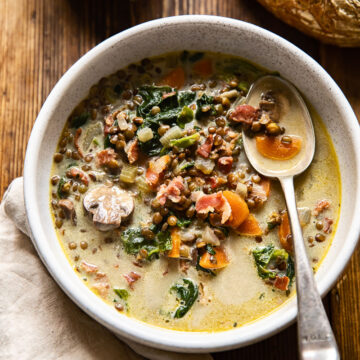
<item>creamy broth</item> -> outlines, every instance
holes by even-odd
[[[221,54],[184,52],[169,54],[134,64],[102,80],[90,90],[88,98],[75,109],[65,127],[60,139],[51,174],[50,193],[51,210],[59,240],[71,266],[87,286],[118,312],[156,326],[185,331],[220,331],[243,325],[260,318],[273,311],[294,296],[295,284],[290,283],[286,291],[278,289],[272,280],[260,278],[252,251],[257,248],[261,249],[271,244],[281,249],[278,232],[280,224],[268,222],[272,213],[280,214],[286,208],[280,185],[272,180],[270,194],[259,204],[253,204],[250,190],[243,198],[262,230],[262,235],[252,236],[239,235],[229,224],[230,218],[218,227],[196,215],[189,218],[190,224],[180,230],[180,234],[196,232],[196,239],[188,243],[182,238],[182,245],[188,245],[201,259],[206,252],[201,243],[205,227],[221,230],[220,243],[228,263],[225,267],[208,271],[199,270],[193,257],[186,260],[169,256],[171,247],[148,258],[149,250],[130,255],[121,237],[127,229],[148,227],[154,220],[154,212],[162,212],[151,207],[152,202],[159,192],[159,183],[153,191],[147,190],[143,180],[150,166],[148,161],[156,161],[164,153],[148,157],[150,148],[140,148],[139,157],[134,163],[136,173],[133,183],[124,181],[123,171],[128,165],[129,156],[123,152],[122,145],[105,139],[106,119],[118,109],[128,113],[127,124],[135,124],[136,110],[144,99],[133,91],[146,84],[164,84],[168,73],[180,67],[185,70],[185,78],[179,91],[188,91],[195,94],[188,107],[193,109],[193,119],[185,124],[183,139],[195,128],[200,137],[193,146],[195,152],[206,140],[212,126],[217,131],[220,123],[217,118],[225,119],[227,127],[238,136],[232,157],[234,161],[230,170],[216,166],[217,176],[229,181],[214,189],[204,189],[209,183],[201,184],[201,179],[207,181],[212,174],[204,174],[197,168],[197,176],[191,177],[190,169],[196,169],[196,165],[180,172],[182,178],[190,179],[186,187],[199,177],[197,188],[192,191],[207,190],[200,196],[230,190],[238,196],[239,190],[230,180],[232,173],[240,184],[259,181],[258,176],[248,163],[241,145],[239,124],[232,123],[226,114],[234,108],[233,103],[246,95],[249,85],[267,71],[241,59]],[[312,111],[316,136],[316,150],[313,162],[307,171],[296,179],[295,184],[298,207],[305,209],[307,222],[303,227],[304,238],[310,262],[315,272],[326,254],[335,232],[340,208],[340,177],[337,159],[331,140],[320,118]],[[131,195],[134,205],[130,215],[123,215],[120,227],[106,231],[99,231],[99,223],[94,224],[98,204],[84,208],[84,198],[102,184],[118,188]],[[182,279],[190,279],[197,288],[199,294],[187,312],[179,319],[174,315],[181,304],[175,290],[169,291],[176,284],[182,284]],[[197,102],[204,94],[215,97],[207,110],[196,119],[199,106]],[[112,146],[117,157],[102,166],[97,153]],[[128,144],[138,136],[142,125],[137,125],[124,141]],[[286,127],[291,133],[304,137],[300,129],[287,122]],[[228,100],[222,102],[216,96],[236,89],[236,96],[230,94]],[[59,205],[61,200],[69,200],[75,208],[71,211]],[[316,205],[322,200],[328,201],[329,207],[321,208],[316,216]],[[185,210],[174,210],[178,220],[187,219]],[[204,60],[201,71],[195,71],[197,63]],[[333,222],[325,233],[325,222]],[[166,221],[166,214],[162,216],[161,227]],[[169,225],[165,232],[178,227]],[[155,236],[164,229],[156,228]],[[192,200],[191,209],[198,200]],[[214,144],[211,153],[217,152]],[[208,250],[219,248],[216,244]],[[117,126],[122,126],[120,117]],[[76,213],[76,221],[71,215]],[[115,289],[123,290],[116,294]]]

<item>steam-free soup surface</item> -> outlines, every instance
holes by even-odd
[[[226,55],[184,51],[150,59],[145,59],[101,80],[91,88],[86,99],[77,106],[69,117],[56,149],[50,183],[52,213],[59,240],[70,263],[85,285],[112,307],[115,314],[123,314],[151,324],[172,329],[191,331],[215,331],[231,329],[257,319],[276,309],[294,295],[295,283],[293,264],[292,242],[283,195],[277,182],[262,177],[251,168],[242,149],[242,129],[273,142],[290,143],[286,137],[305,135],[293,124],[287,128],[285,112],[282,120],[275,114],[281,102],[270,88],[260,96],[259,104],[244,105],[244,99],[252,82],[268,72],[242,59]],[[331,141],[320,119],[313,114],[316,137],[316,151],[314,161],[308,170],[296,180],[296,192],[301,222],[309,259],[315,271],[324,257],[334,235],[340,206],[340,180],[336,156]]]

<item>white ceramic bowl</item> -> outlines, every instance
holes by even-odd
[[[308,98],[322,117],[332,137],[340,163],[342,184],[342,204],[339,224],[331,249],[316,275],[319,291],[323,295],[332,287],[347,263],[356,245],[360,227],[358,216],[360,212],[360,158],[357,147],[360,137],[358,122],[349,104],[340,89],[320,65],[298,48],[277,35],[253,25],[232,19],[212,16],[182,16],[156,20],[139,25],[114,36],[95,47],[74,64],[58,82],[45,102],[34,125],[27,149],[24,174],[24,183],[26,211],[34,242],[40,257],[53,277],[69,297],[88,314],[118,335],[158,348],[184,352],[205,352],[236,348],[264,339],[289,325],[297,315],[296,298],[270,315],[248,325],[228,331],[215,333],[174,331],[148,325],[120,314],[97,297],[84,285],[72,269],[65,257],[57,240],[50,215],[49,204],[49,177],[52,160],[58,138],[71,111],[87,94],[90,87],[102,77],[110,74],[132,62],[148,57],[176,50],[206,50],[242,56],[269,69],[278,71],[297,86]]]

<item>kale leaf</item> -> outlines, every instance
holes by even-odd
[[[178,93],[178,102],[181,107],[186,106],[190,104],[195,100],[196,94],[195,92],[191,91],[184,91]]]
[[[205,115],[215,115],[216,113],[213,102],[214,102],[214,98],[211,96],[209,96],[204,93],[200,98],[196,100],[197,109],[196,112],[196,116],[195,114],[196,119],[200,119]],[[209,111],[203,112],[202,108],[206,106],[210,106],[210,107]]]
[[[147,259],[151,260],[152,256],[155,254],[169,250],[172,248],[171,236],[169,231],[156,231],[155,229],[151,229],[157,234],[153,240],[147,240],[141,233],[141,228],[130,228],[123,231],[121,235],[121,239],[123,243],[126,253],[135,255],[142,249],[146,250],[147,254]]]
[[[78,128],[86,123],[87,121],[90,116],[90,114],[86,112],[85,112],[81,114],[76,116],[73,116],[70,121],[70,127],[73,128]]]
[[[138,94],[142,97],[143,101],[137,108],[137,116],[142,116],[140,117],[146,118],[150,113],[151,109],[155,106],[159,106],[163,99],[163,94],[171,92],[172,89],[170,87],[166,86],[157,87],[157,86],[146,85],[139,88]]]
[[[293,261],[290,255],[283,249],[278,249],[274,247],[275,246],[271,244],[265,247],[254,249],[252,253],[258,270],[258,274],[261,278],[266,279],[274,279],[278,276],[287,276],[289,279],[291,284],[295,274]],[[278,269],[278,265],[284,262],[286,263],[286,269],[282,270]]]
[[[180,305],[178,307],[175,311],[173,315],[174,318],[181,318],[186,315],[186,314],[190,309],[196,300],[199,294],[198,290],[198,286],[190,279],[185,278],[181,281],[176,283],[171,287],[170,292],[176,292],[177,299],[180,301]]]
[[[114,289],[114,291],[120,298],[121,299],[126,301],[128,299],[129,295],[128,291],[125,289],[114,288],[113,291]]]
[[[63,190],[63,186],[66,182],[66,181],[65,177],[61,177],[59,181],[57,189],[57,193],[58,197],[62,199],[67,197],[67,192],[66,194]]]

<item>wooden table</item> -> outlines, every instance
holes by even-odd
[[[253,23],[270,30],[288,39],[316,59],[330,74],[340,86],[349,100],[359,119],[360,115],[360,49],[343,49],[321,44],[276,19],[253,0],[120,0],[116,1],[98,0],[0,0],[0,89],[1,93],[0,104],[1,139],[0,146],[0,198],[12,179],[22,174],[24,157],[27,143],[33,123],[42,105],[52,88],[65,71],[81,56],[98,43],[110,36],[134,25],[156,18],[185,14],[210,14],[231,17]],[[354,360],[360,358],[360,303],[358,298],[360,294],[360,251],[358,247],[344,275],[324,301],[342,354],[342,359]],[[263,342],[238,350],[214,354],[215,359],[297,359],[296,330],[294,325],[279,334]]]

